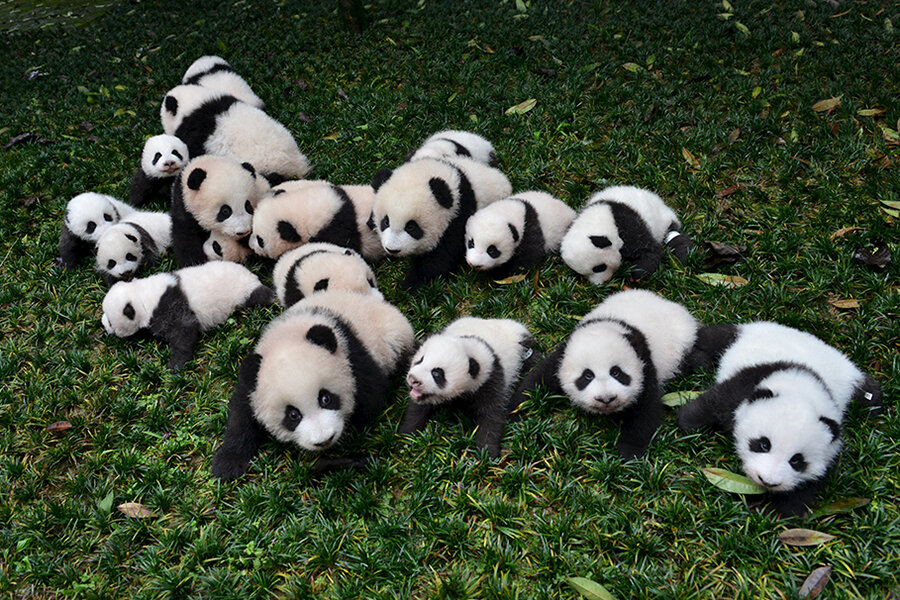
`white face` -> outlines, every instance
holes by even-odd
[[[608,323],[599,323],[576,329],[571,336],[559,368],[558,375],[562,388],[574,405],[590,413],[603,414],[618,412],[635,402],[643,388],[643,364],[628,341],[624,338],[620,326]]]
[[[230,158],[206,155],[191,162],[182,176],[182,191],[186,208],[192,213],[202,227],[209,231],[215,231],[232,238],[239,239],[249,235],[251,231],[254,211],[265,184],[258,182],[258,177],[246,167]]]
[[[470,217],[466,224],[466,262],[475,269],[484,270],[489,270],[504,264],[511,259],[521,239],[522,227],[514,225],[501,215],[488,210],[481,210]]]
[[[612,213],[607,206],[601,204],[589,207],[575,219],[563,238],[560,250],[561,256],[568,266],[588,279],[594,285],[603,284],[611,278],[621,264],[621,249],[624,244],[618,233]]]
[[[142,264],[144,254],[140,239],[134,228],[126,224],[118,224],[107,229],[97,243],[96,263],[98,270],[121,280],[128,280],[132,279]]]
[[[743,470],[750,479],[774,492],[790,491],[807,481],[817,479],[826,473],[828,466],[840,450],[840,440],[836,435],[839,431],[839,417],[830,397],[815,379],[794,374],[779,373],[761,382],[755,393],[758,398],[741,404],[735,413],[734,439],[737,453],[742,461]],[[829,415],[823,418],[821,407],[831,408]]]
[[[91,192],[87,192],[74,197],[68,203],[65,217],[67,226],[73,234],[83,240],[95,242],[105,230],[119,221],[121,216],[109,196]]]
[[[144,314],[143,303],[134,301],[131,292],[133,288],[128,282],[121,281],[113,285],[108,291],[102,303],[103,314],[101,320],[105,330],[108,334],[126,338],[136,333],[142,326],[141,324],[144,320]]]
[[[143,149],[141,165],[143,170],[148,176],[156,178],[165,178],[172,177],[178,173],[189,160],[187,148],[183,141],[176,137],[169,135],[157,135],[148,139]]]
[[[477,371],[472,368],[466,349],[460,339],[454,336],[438,334],[427,339],[413,357],[412,365],[405,379],[410,387],[410,396],[413,401],[423,404],[439,404],[478,387],[482,379],[484,369],[479,364]]]
[[[377,289],[374,274],[362,258],[354,253],[350,254],[326,252],[322,252],[309,257],[303,262],[295,275],[298,279],[298,287],[305,297],[320,291],[331,290],[342,290],[360,293],[372,293],[381,296]]]

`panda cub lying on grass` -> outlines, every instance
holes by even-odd
[[[162,212],[133,211],[120,221],[106,229],[97,241],[95,263],[105,284],[109,286],[119,281],[126,281],[140,275],[145,268],[154,265],[161,254],[167,251],[172,242],[172,219],[168,213]]]
[[[135,208],[111,196],[92,192],[85,192],[72,197],[67,204],[59,241],[59,262],[68,270],[74,269],[82,258],[92,253],[95,244],[104,231],[135,211]]]

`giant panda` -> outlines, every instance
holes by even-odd
[[[180,370],[193,355],[195,344],[200,334],[224,322],[237,307],[271,305],[275,296],[270,288],[262,285],[257,277],[243,266],[229,262],[211,262],[206,264],[182,269],[169,273],[161,273],[141,279],[118,282],[109,289],[102,303],[103,312],[102,323],[108,334],[126,338],[142,330],[149,330],[150,334],[168,341],[171,351],[168,368],[173,371]]]
[[[105,284],[109,286],[121,280],[129,280],[141,273],[144,268],[154,264],[162,254],[172,245],[172,219],[168,213],[156,212],[135,211],[116,224],[106,229],[97,241],[95,263]]]
[[[881,387],[839,351],[811,334],[772,322],[760,321],[737,325],[717,325],[702,329],[697,349],[718,362],[715,384],[680,410],[677,424],[686,432],[710,425],[730,433],[747,477],[769,490],[770,507],[781,516],[804,514],[826,482],[841,450],[841,422],[848,405],[854,399],[877,414],[882,409]]]
[[[233,96],[239,100],[262,110],[266,107],[263,100],[258,97],[244,79],[239,75],[235,71],[226,60],[218,56],[210,55],[200,57],[191,64],[183,75],[182,85],[196,85],[217,90]]]
[[[486,449],[489,457],[499,457],[501,437],[507,421],[510,397],[525,362],[532,354],[530,333],[525,325],[510,319],[485,319],[473,317],[462,317],[453,322],[440,332],[426,338],[413,357],[406,378],[409,389],[410,401],[403,421],[398,430],[403,435],[422,429],[433,412],[441,406],[450,405],[460,408],[473,416],[476,426],[475,442],[478,449]]]
[[[633,265],[633,275],[640,278],[654,273],[660,265],[663,244],[667,244],[679,260],[683,263],[690,248],[689,238],[680,233],[681,223],[673,210],[666,205],[659,196],[647,190],[631,186],[614,186],[605,189],[591,197],[577,215],[562,239],[560,253],[567,265],[596,285],[604,283],[610,279],[623,261]]]
[[[476,210],[511,194],[511,184],[500,170],[467,158],[440,159],[423,158],[401,165],[393,171],[381,170],[373,177],[373,186],[376,191],[370,226],[378,231],[382,245],[389,255],[399,257],[414,256],[409,271],[400,284],[405,289],[416,288],[438,277],[448,274],[464,260],[465,254],[464,230],[466,221]]]
[[[273,184],[286,180],[304,178],[310,169],[307,158],[301,153],[293,136],[285,127],[261,110],[220,91],[196,85],[180,85],[167,92],[161,107],[161,117],[164,133],[181,138],[186,144],[191,157],[207,154],[230,156],[241,162],[248,162],[256,167],[262,176],[266,178]]]
[[[617,447],[620,456],[626,460],[644,455],[662,420],[661,386],[677,374],[703,366],[694,350],[700,324],[683,306],[646,290],[631,289],[612,294],[586,315],[567,338],[522,380],[510,406],[517,407],[528,393],[544,382],[552,392],[565,394],[575,406],[591,414],[616,416],[621,422],[621,432]]]
[[[324,181],[289,181],[274,187],[269,194],[262,199],[254,215],[250,247],[260,256],[276,259],[287,251],[309,242],[329,242],[358,251],[368,260],[378,260],[384,256],[384,251],[375,232],[369,228],[368,222],[374,200],[374,191],[371,186],[359,185],[338,186]]]
[[[108,227],[117,223],[122,219],[135,211],[133,207],[111,196],[94,192],[85,192],[72,197],[67,204],[58,246],[60,264],[68,270],[74,269],[82,258],[91,253],[97,240]]]
[[[129,193],[129,202],[134,206],[142,206],[159,195],[169,199],[171,186],[180,170],[189,162],[189,153],[187,147],[182,140],[174,136],[162,134],[148,138],[143,148],[140,166],[135,172],[132,178]]]
[[[231,479],[243,474],[268,433],[283,442],[296,444],[305,450],[322,451],[339,443],[348,426],[362,427],[373,422],[383,410],[389,377],[403,368],[414,345],[414,332],[402,313],[393,306],[373,296],[341,291],[323,291],[299,301],[266,327],[255,347],[242,363],[237,384],[229,405],[223,441],[212,460],[211,471],[216,478]]]
[[[509,198],[499,200],[479,210],[468,219],[465,229],[466,249],[466,262],[475,269],[489,272],[494,276],[503,278],[541,263],[548,252],[558,252],[562,237],[576,215],[575,211],[560,200],[545,192],[537,191],[526,191]]]
[[[492,167],[500,167],[492,144],[485,138],[472,132],[456,130],[444,130],[432,135],[418,148],[410,152],[403,162],[408,162],[422,158],[448,158],[463,157],[472,159]]]
[[[272,275],[278,300],[284,307],[289,307],[305,297],[326,290],[341,290],[374,295],[379,299],[384,297],[378,290],[375,276],[371,268],[356,251],[326,242],[315,242],[302,245],[283,254],[275,264]]]
[[[207,260],[222,260],[244,264],[253,253],[250,249],[247,237],[240,239],[229,236],[217,231],[210,231],[206,240],[203,245],[203,252]]]
[[[252,230],[253,213],[259,200],[269,187],[267,181],[258,175],[251,164],[238,162],[233,158],[221,156],[203,155],[194,159],[182,170],[173,186],[172,194],[173,246],[177,263],[182,267],[200,264],[209,260],[203,246],[210,239],[210,232],[216,232],[237,241],[249,235]]]

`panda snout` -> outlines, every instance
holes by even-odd
[[[601,396],[595,397],[595,401],[599,403],[607,406],[611,404],[617,400],[617,395],[612,395],[605,397]]]
[[[396,249],[385,247],[385,249],[388,253],[393,254],[395,255],[400,253],[401,251],[400,249]]]
[[[327,448],[332,445],[337,435],[338,434],[332,434],[329,438],[323,441],[312,444],[317,448],[321,448],[323,449]]]

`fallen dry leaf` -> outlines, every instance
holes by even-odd
[[[696,275],[697,278],[710,285],[716,285],[731,288],[735,288],[740,287],[749,283],[749,281],[743,277],[726,275],[718,273],[701,273]]]
[[[814,546],[824,544],[837,538],[833,535],[813,530],[801,528],[788,529],[779,534],[779,540],[788,545],[797,546]]]
[[[505,285],[515,283],[522,281],[527,277],[523,274],[514,275],[500,280],[495,280],[495,283],[502,285]]]
[[[534,108],[537,103],[537,99],[531,98],[507,109],[505,112],[506,115],[519,114],[523,114],[528,112]]]
[[[704,267],[708,269],[712,269],[722,264],[733,264],[742,259],[748,248],[743,245],[728,245],[713,241],[703,241],[700,246],[708,253],[703,262]]]
[[[718,192],[717,197],[719,199],[727,197],[744,188],[740,185],[733,185]]]
[[[683,157],[688,164],[691,168],[699,170],[700,166],[699,162],[691,152],[686,148],[682,146],[682,153]]]
[[[817,102],[812,106],[812,110],[816,112],[824,112],[832,110],[841,104],[841,100],[842,96],[837,96],[839,97],[835,97]]]
[[[149,518],[156,517],[156,514],[151,510],[139,503],[131,502],[127,502],[117,506],[118,510],[130,518]]]
[[[67,421],[59,421],[50,424],[46,427],[45,431],[52,433],[58,433],[66,431],[72,427],[71,423]]]
[[[820,507],[811,514],[809,518],[816,518],[849,512],[868,505],[872,499],[860,497],[853,497],[838,500]]]
[[[854,226],[850,227],[845,227],[838,230],[834,232],[830,235],[830,239],[833,240],[840,237],[852,232],[864,230],[862,227]]]
[[[860,305],[859,301],[854,299],[833,299],[828,301],[828,303],[836,308],[841,309],[854,309],[859,307]]]
[[[799,591],[799,597],[811,600],[817,597],[824,589],[829,580],[832,569],[830,566],[824,566],[816,569],[806,578]]]

